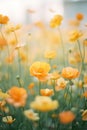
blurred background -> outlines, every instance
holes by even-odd
[[[41,20],[43,20],[45,22],[49,22],[49,21],[54,14],[58,14],[58,13],[63,15],[65,19],[65,21],[71,18],[74,18],[75,14],[79,12],[82,13],[86,14],[87,10],[87,0],[0,0],[0,14],[8,15],[12,21],[12,22],[19,23],[24,23],[26,24],[34,22]],[[86,17],[84,20],[87,21]]]

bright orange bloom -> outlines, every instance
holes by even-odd
[[[48,76],[48,72],[50,71],[50,65],[48,63],[44,62],[35,62],[31,65],[30,69],[30,73],[31,75],[36,77],[41,81],[42,81],[46,80]]]
[[[7,44],[7,42],[4,38],[0,37],[0,49],[3,49]]]
[[[60,122],[63,124],[67,124],[72,122],[75,118],[75,115],[70,111],[63,111],[65,112],[61,112],[59,115]]]
[[[10,55],[10,56],[6,58],[6,62],[10,64],[13,63],[14,59],[14,55]]]
[[[40,92],[41,95],[44,96],[52,96],[54,94],[53,89],[41,89]]]
[[[87,92],[86,90],[83,94],[84,97],[87,98]]]
[[[87,75],[84,75],[84,84],[87,84]]]
[[[7,24],[7,23],[9,20],[8,16],[4,16],[0,14],[0,24]]]
[[[67,68],[63,68],[62,72],[62,76],[65,78],[69,79],[73,79],[78,77],[80,73],[79,73],[78,69],[77,69],[70,67],[65,67]]]
[[[27,94],[26,90],[23,88],[19,88],[15,86],[13,86],[8,92],[8,93],[10,97],[9,97],[6,99],[8,103],[12,104],[16,107],[24,106],[26,102]]]
[[[81,13],[77,13],[76,16],[77,20],[81,21],[82,19],[83,21],[84,15]]]
[[[34,88],[34,84],[35,85],[33,82],[29,84],[28,88],[30,89]]]
[[[87,46],[87,40],[86,38],[83,42],[83,45]]]

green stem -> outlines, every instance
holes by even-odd
[[[9,80],[10,82],[9,78],[10,80],[9,69],[9,65],[7,66],[8,76],[8,88],[10,85],[10,83]],[[0,32],[3,39],[4,40],[6,41],[6,39],[3,34],[2,31],[2,24],[0,27]],[[10,56],[9,47],[7,42],[7,50],[8,58]]]
[[[85,45],[83,45],[83,63],[85,59]]]
[[[81,48],[79,40],[77,40],[78,45],[81,58],[81,67],[80,74],[82,74],[82,70],[84,69],[84,58],[81,51]]]
[[[58,28],[59,33],[61,42],[62,48],[63,60],[64,68],[65,66],[65,50],[63,41],[62,36],[62,34],[60,28]]]
[[[41,83],[39,80],[39,95],[40,95]]]
[[[18,64],[19,68],[18,66],[19,70],[19,76],[21,76],[21,65],[20,60],[20,56],[19,47],[18,50]],[[14,34],[17,44],[18,42],[17,36],[14,30]]]
[[[55,94],[57,94],[55,90],[55,80],[53,80],[53,86],[54,94],[54,98],[57,99],[57,95]]]
[[[19,87],[23,87],[20,81],[20,76],[18,74],[16,78],[17,79],[19,86]]]

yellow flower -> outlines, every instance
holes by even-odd
[[[65,78],[69,79],[73,79],[78,77],[80,73],[79,73],[78,69],[77,69],[70,67],[65,67],[67,68],[63,68],[62,72],[62,76]]]
[[[13,116],[5,116],[7,117],[3,117],[2,120],[4,122],[8,124],[11,124],[16,120],[11,117]]]
[[[54,94],[53,89],[51,89],[45,88],[47,89],[42,89],[40,90],[40,94],[43,96],[52,96]]]
[[[15,46],[17,43],[16,39],[12,39],[8,42],[13,46]]]
[[[87,86],[87,74],[85,74],[84,77],[84,84],[86,84]]]
[[[70,35],[70,41],[73,42],[77,41],[83,34],[81,31],[75,30],[71,32]]]
[[[50,65],[48,63],[44,62],[35,62],[31,65],[30,69],[30,73],[31,75],[36,77],[40,80],[42,80],[40,81],[46,80],[46,79],[48,75],[49,70],[50,72]]]
[[[50,74],[50,79],[54,80],[58,80],[56,79],[60,78],[60,74],[56,71]]]
[[[18,24],[16,25],[9,24],[6,28],[6,30],[5,30],[7,34],[8,34],[15,31],[19,30],[21,27],[22,26]]]
[[[82,119],[83,121],[87,121],[87,110],[84,110],[82,114]]]
[[[72,56],[72,58],[70,55],[69,59],[69,63],[73,65],[76,65],[77,63],[77,62],[75,58],[75,57]]]
[[[9,111],[9,108],[4,105],[6,105],[6,101],[5,100],[1,100],[3,101],[0,101],[0,110],[6,113],[10,112]]]
[[[55,87],[56,91],[57,91],[61,90],[65,88],[67,83],[69,82],[67,81],[63,78],[62,77],[58,79],[56,85],[57,83],[56,89]]]
[[[56,58],[56,52],[54,51],[49,51],[45,53],[45,58],[52,59]]]
[[[50,27],[54,28],[60,26],[63,19],[64,18],[60,15],[56,15],[51,19],[50,23]]]
[[[22,62],[26,62],[27,60],[27,56],[25,52],[23,51],[25,50],[21,50],[19,53],[19,56]]]
[[[83,82],[84,81],[80,80],[75,83],[77,87],[82,88],[83,86]]]
[[[9,97],[10,96],[6,93],[3,93],[1,89],[0,90],[0,99],[5,99]]]
[[[52,114],[52,118],[58,118],[58,114]]]
[[[39,118],[38,113],[34,113],[34,112],[31,108],[30,110],[26,110],[24,111],[24,115],[29,119],[33,121],[39,120]]]
[[[30,105],[31,108],[37,110],[44,112],[46,112],[57,109],[58,107],[58,101],[54,100],[53,102],[52,99],[50,97],[44,96],[37,96],[35,99],[35,101],[31,102]]]

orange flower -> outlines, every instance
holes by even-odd
[[[4,38],[0,37],[0,49],[3,49],[7,44],[7,42]]]
[[[33,82],[29,84],[28,88],[30,89],[34,88],[34,83]]]
[[[59,115],[60,122],[63,124],[67,124],[72,122],[75,118],[75,115],[70,111],[63,111],[65,112],[61,112]]]
[[[87,40],[86,38],[83,42],[83,45],[87,46]]]
[[[83,21],[84,15],[81,13],[77,13],[76,16],[77,20],[81,21],[82,19]]]
[[[62,76],[65,78],[69,79],[73,79],[78,77],[80,73],[79,73],[78,69],[77,69],[70,67],[65,67],[67,68],[63,68],[62,72]]]
[[[13,63],[14,59],[14,55],[10,55],[10,56],[6,58],[6,62],[10,64]]]
[[[84,84],[87,84],[87,75],[85,73],[84,78]]]
[[[8,93],[10,97],[9,97],[6,99],[8,103],[12,104],[16,107],[24,106],[26,102],[27,94],[26,90],[23,88],[19,88],[15,86],[13,86],[8,92]]]
[[[41,89],[40,91],[40,94],[43,96],[52,96],[54,94],[53,89],[47,89],[49,88],[45,89]]]
[[[63,19],[64,18],[60,15],[56,15],[51,19],[50,23],[50,27],[54,28],[60,26]]]
[[[84,97],[87,98],[87,92],[86,90],[83,94]]]
[[[33,13],[37,12],[36,11],[32,9],[27,9],[27,12],[32,14]]]
[[[30,73],[31,75],[36,77],[40,80],[42,81],[46,80],[48,76],[48,72],[50,71],[50,65],[48,63],[44,62],[35,62],[31,65],[30,69]]]
[[[57,65],[54,64],[52,67],[53,69],[57,69]]]
[[[4,16],[0,14],[0,24],[7,24],[7,23],[9,20],[8,16]]]

